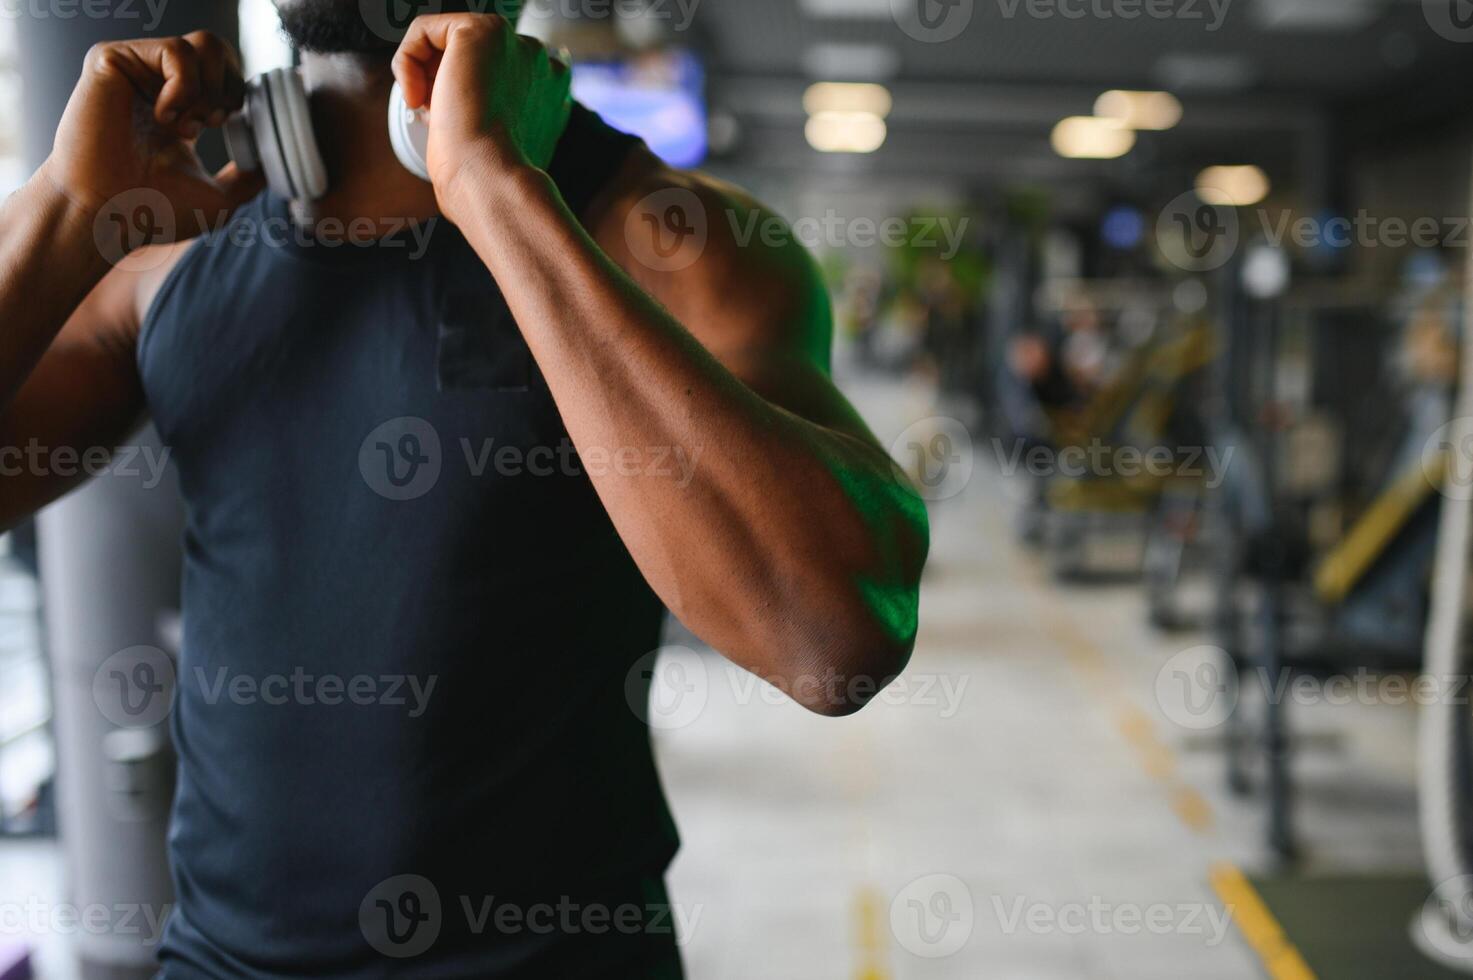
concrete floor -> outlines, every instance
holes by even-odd
[[[1157,701],[1156,676],[1174,655],[1204,642],[1203,637],[1152,632],[1139,585],[1064,588],[1048,579],[1037,556],[1018,545],[1014,524],[1024,487],[999,475],[989,448],[977,445],[975,474],[961,494],[931,507],[933,552],[923,587],[920,637],[903,696],[883,699],[848,720],[826,720],[748,694],[738,672],[711,657],[706,707],[690,724],[658,733],[659,758],[685,843],[672,871],[672,894],[698,926],[686,938],[687,967],[695,980],[854,978],[1209,980],[1263,976],[1262,968],[1213,893],[1208,870],[1224,861],[1250,872],[1264,866],[1261,801],[1228,795],[1214,734],[1174,724],[1175,706]],[[1416,869],[1420,860],[1412,788],[1414,712],[1384,705],[1295,705],[1296,732],[1319,737],[1297,758],[1298,826],[1310,871]],[[924,389],[851,381],[849,389],[884,442],[935,409]]]
[[[904,685],[849,720],[812,717],[707,651],[672,655],[686,700],[655,735],[662,771],[685,843],[670,876],[693,980],[885,980],[889,978],[1223,980],[1264,975],[1209,883],[1209,869],[1224,861],[1251,871],[1262,864],[1260,803],[1227,795],[1212,734],[1180,727],[1156,695],[1157,674],[1174,655],[1204,641],[1191,635],[1163,636],[1148,629],[1138,585],[1067,589],[1050,582],[1036,557],[1016,544],[1014,521],[1022,488],[999,474],[980,445],[974,475],[959,496],[935,504],[919,644]],[[1298,758],[1299,828],[1313,870],[1413,869],[1419,860],[1411,782],[1414,715],[1408,708],[1316,705],[1296,709],[1296,732],[1325,736]],[[0,842],[0,901],[60,895],[59,861],[51,844]],[[886,443],[911,422],[936,411],[927,390],[883,382],[852,382],[851,392]],[[63,937],[47,936],[42,977],[67,980]]]

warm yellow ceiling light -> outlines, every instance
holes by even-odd
[[[880,148],[886,139],[887,129],[885,122],[878,114],[866,111],[821,111],[811,115],[804,130],[807,140],[814,149],[830,153],[870,153]]]
[[[1247,206],[1259,203],[1267,196],[1271,188],[1269,179],[1261,168],[1251,165],[1208,167],[1200,172],[1195,181],[1196,196],[1204,203],[1215,206]]]
[[[1165,130],[1174,127],[1182,117],[1181,103],[1169,92],[1155,91],[1110,90],[1101,94],[1096,101],[1094,108],[1095,116],[1110,119],[1135,130]]]
[[[803,102],[805,110],[811,115],[823,112],[865,112],[883,118],[889,115],[893,105],[892,95],[884,85],[869,83],[819,82],[812,85],[806,90]]]
[[[1061,120],[1052,130],[1051,143],[1055,151],[1063,157],[1081,159],[1111,159],[1119,157],[1130,151],[1135,142],[1135,132],[1114,120],[1088,116],[1073,116]]]

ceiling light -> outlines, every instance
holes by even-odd
[[[805,93],[803,102],[805,110],[811,115],[823,112],[863,112],[884,118],[890,113],[893,103],[891,93],[882,85],[871,83],[818,82],[810,86]]]
[[[1101,94],[1095,103],[1094,112],[1096,116],[1114,120],[1127,127],[1138,130],[1166,130],[1175,126],[1183,116],[1180,102],[1168,92],[1152,91],[1110,90]]]
[[[1267,196],[1271,188],[1269,179],[1261,168],[1251,165],[1235,166],[1217,166],[1209,167],[1200,172],[1195,183],[1196,195],[1204,203],[1215,206],[1249,206],[1260,202]]]
[[[1051,143],[1054,149],[1060,156],[1078,159],[1110,159],[1122,156],[1132,148],[1135,142],[1135,132],[1114,120],[1088,116],[1073,116],[1061,120],[1052,130]]]
[[[879,149],[886,139],[887,129],[883,118],[873,112],[863,111],[820,111],[810,117],[805,128],[807,140],[813,148],[822,152],[837,153],[869,153]]]

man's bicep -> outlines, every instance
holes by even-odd
[[[694,291],[707,297],[708,315],[689,317],[685,325],[729,371],[769,402],[814,423],[874,444],[878,444],[858,413],[833,383],[830,373],[834,318],[829,293],[815,260],[790,233],[760,242],[718,241],[712,249],[708,266],[698,262],[691,271],[708,279]],[[751,212],[771,228],[781,220],[754,203]]]
[[[656,168],[626,189],[619,202],[602,215],[594,236],[613,259],[729,371],[767,401],[814,423],[874,444],[874,439],[857,413],[830,380],[829,373],[833,327],[831,300],[817,265],[783,219],[735,187],[701,175]],[[684,221],[703,230],[698,256],[691,262],[666,262],[638,247],[628,228],[640,229],[641,210],[664,208],[670,202],[699,211]]]

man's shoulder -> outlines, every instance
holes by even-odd
[[[148,246],[130,255],[129,259],[137,259],[131,264],[127,258],[115,272],[126,277],[132,295],[134,316],[137,324],[141,326],[164,284],[194,243],[193,239],[156,246]]]
[[[74,310],[53,344],[57,349],[72,346],[100,347],[116,353],[129,366],[143,324],[153,303],[164,283],[190,245],[188,241],[139,248],[118,260]]]

